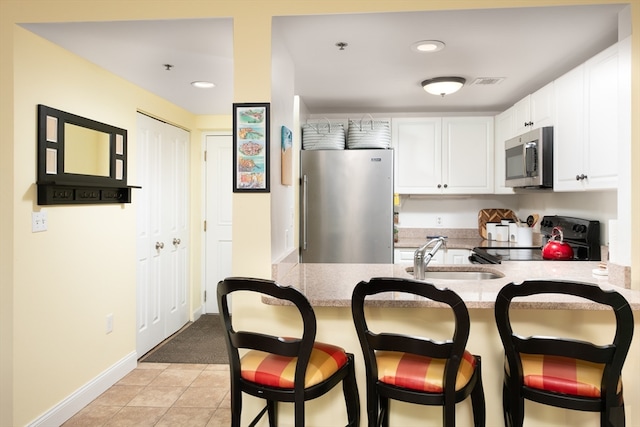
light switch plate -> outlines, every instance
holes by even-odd
[[[47,211],[42,209],[40,212],[32,212],[32,232],[41,232],[46,231],[48,226]]]

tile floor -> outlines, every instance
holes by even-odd
[[[223,365],[148,363],[139,363],[135,369],[63,424],[63,427],[80,426],[84,427],[105,426],[142,426],[201,427],[228,427],[230,424],[229,365]]]

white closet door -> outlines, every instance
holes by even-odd
[[[135,195],[139,197],[137,205],[137,352],[140,357],[186,324],[189,318],[188,267],[189,263],[188,184],[188,171],[189,133],[179,128],[138,113],[138,135],[136,143],[138,164],[138,182],[143,188]]]

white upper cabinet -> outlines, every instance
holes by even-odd
[[[514,121],[515,125],[514,134],[506,138],[508,139],[529,131],[533,129],[553,125],[554,109],[555,103],[554,98],[555,96],[553,86],[553,81],[542,88],[518,102],[513,107]]]
[[[493,117],[454,117],[434,118],[405,118],[393,119],[392,124],[395,155],[395,192],[402,194],[482,194],[493,193],[494,176],[493,171]]]
[[[442,169],[441,156],[442,122],[441,118],[413,118],[409,119],[399,118],[392,120],[392,139],[395,152],[394,159],[395,163],[394,168],[395,177],[394,182],[396,193],[405,194],[415,194],[433,192],[441,181]]]
[[[554,191],[563,191],[613,189],[617,187],[618,177],[619,117],[618,111],[620,94],[619,90],[618,45],[614,45],[555,81],[555,90],[557,103],[554,133]]]
[[[494,152],[493,117],[448,117],[443,119],[443,129],[442,133],[443,141],[442,155],[443,173],[442,177],[443,193],[472,194],[482,194],[493,193],[494,181]]]

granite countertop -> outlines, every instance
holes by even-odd
[[[429,267],[428,271],[450,271],[462,268],[478,271],[493,272],[503,277],[486,280],[463,280],[431,279],[427,281],[439,287],[447,287],[458,293],[463,299],[469,309],[493,309],[497,293],[507,283],[535,279],[558,279],[585,282],[598,285],[604,289],[613,289],[621,293],[630,303],[634,311],[640,310],[640,291],[623,288],[609,284],[607,276],[596,276],[591,271],[599,267],[599,261],[509,261],[501,264],[489,265],[446,265]],[[287,268],[280,269],[274,278],[278,283],[295,287],[302,291],[314,307],[350,307],[351,294],[355,285],[360,281],[378,277],[414,278],[406,270],[411,264],[350,264],[294,263]],[[512,308],[529,309],[563,309],[590,310],[607,309],[609,308],[574,297],[556,295],[552,296],[541,295],[512,303]],[[423,300],[402,298],[393,294],[386,294],[368,303],[385,307],[436,307],[439,303]],[[265,296],[262,302],[272,305],[280,305],[279,301]]]
[[[462,269],[497,273],[501,278],[485,280],[473,280],[427,279],[438,287],[447,287],[458,293],[470,309],[492,309],[498,292],[506,283],[537,279],[548,279],[569,280],[595,284],[605,289],[613,289],[621,293],[629,302],[634,311],[640,311],[640,291],[616,285],[623,282],[609,270],[609,276],[594,275],[592,271],[600,267],[600,261],[506,261],[501,264],[455,265],[436,265],[428,267],[427,271],[453,271]],[[281,284],[296,287],[304,293],[314,307],[350,307],[352,291],[358,282],[376,277],[392,277],[413,279],[413,275],[406,271],[413,263],[393,264],[333,264],[315,263],[303,264],[296,261],[284,262],[275,266],[272,278]],[[446,236],[448,249],[472,249],[478,246],[492,246],[492,242],[483,239],[477,229],[415,228],[400,228],[395,248],[418,248],[434,236]],[[569,296],[552,295],[541,295],[512,302],[512,308],[531,309],[555,309],[600,310],[609,308],[585,300]],[[440,306],[435,302],[403,298],[397,295],[385,294],[376,299],[368,300],[368,304],[386,307],[421,307]],[[280,301],[265,296],[262,302],[272,305],[280,305]],[[541,236],[534,232],[533,245],[541,246]]]

